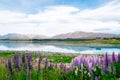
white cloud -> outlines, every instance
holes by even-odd
[[[120,2],[119,0],[115,0],[109,3],[104,6],[102,6],[98,8],[91,10],[92,9],[81,10],[78,8],[70,6],[52,6],[46,7],[44,11],[39,11],[39,13],[35,14],[27,14],[15,12],[8,11],[6,10],[0,11],[0,34],[13,33],[22,33],[29,34],[27,33],[36,34],[53,35],[61,33],[64,33],[76,31],[93,31],[103,29],[109,29],[107,30],[109,31],[105,30],[105,32],[117,32],[120,31],[120,10]]]

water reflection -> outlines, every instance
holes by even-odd
[[[97,53],[95,54],[99,53],[100,54],[108,52],[108,53],[112,53],[113,51],[117,53],[120,52],[120,47],[118,46],[113,46],[115,47],[109,46],[101,46],[103,47],[99,46],[61,46],[47,45],[42,45],[42,43],[38,43],[26,42],[13,42],[7,41],[9,42],[0,42],[0,50],[22,50],[37,51],[42,51],[57,52],[72,53],[79,53],[90,54]]]

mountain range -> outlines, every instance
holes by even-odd
[[[0,39],[24,39],[22,40],[27,39],[44,39],[48,38],[48,36],[40,35],[29,34],[27,35],[14,33],[10,33],[5,35],[0,36]]]
[[[72,32],[63,34],[59,34],[51,37],[43,35],[40,35],[36,34],[38,35],[32,34],[25,35],[23,34],[11,33],[4,35],[0,35],[0,39],[24,39],[22,40],[27,39],[65,39],[69,38],[76,39],[85,39],[100,38],[111,38],[115,37],[118,38],[119,37],[120,39],[120,35],[115,34],[103,33],[97,33],[89,32],[75,31],[77,32]]]
[[[76,31],[77,32],[73,32],[64,34],[60,34],[52,37],[52,38],[57,39],[64,39],[69,38],[78,39],[79,37],[79,39],[83,38],[86,39],[99,38],[109,38],[118,37],[116,38],[120,37],[120,35],[115,34],[103,33],[98,33],[88,32]]]

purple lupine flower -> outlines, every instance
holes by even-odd
[[[98,65],[99,67],[102,63],[102,56],[100,56],[98,60]]]
[[[107,52],[104,57],[104,63],[105,67],[108,67],[109,61]]]
[[[27,67],[25,55],[23,52],[22,57],[22,61],[23,71],[26,72],[27,71]]]
[[[82,56],[79,56],[77,57],[78,63],[77,62],[78,66],[80,65],[82,60]]]
[[[20,70],[19,63],[19,56],[18,55],[14,55],[15,67],[16,68],[19,70]]]
[[[32,57],[31,54],[28,54],[28,70],[30,71],[32,69],[31,62]]]
[[[79,57],[75,57],[73,60],[74,67],[75,66],[79,66],[81,64],[82,60],[82,56],[77,56]]]
[[[41,67],[42,57],[42,55],[40,54],[38,62],[38,69],[40,72]]]
[[[45,62],[45,68],[49,67],[48,66],[48,59],[46,57]]]
[[[54,68],[54,64],[52,63],[50,63],[50,67],[53,69]]]
[[[63,63],[60,63],[60,69],[63,69],[64,65]]]
[[[10,59],[8,59],[8,68],[11,75],[11,77],[13,73],[12,68],[12,64]]]
[[[22,54],[22,62],[24,65],[25,61],[25,56],[26,55]]]
[[[57,62],[55,65],[55,68],[57,68]]]
[[[63,70],[63,71],[65,74],[67,70],[66,69],[66,65],[64,65]]]
[[[103,69],[104,73],[108,72],[108,69],[104,64]]]
[[[94,62],[95,67],[98,63],[99,59],[98,57],[97,57],[93,58],[95,59]]]
[[[116,62],[115,55],[114,51],[112,54],[112,62]]]
[[[88,69],[91,74],[92,72],[92,63],[88,63]]]
[[[69,67],[70,71],[72,71],[74,66],[74,64],[72,62]]]
[[[85,61],[85,56],[80,57],[82,58],[81,61],[83,64]]]
[[[50,66],[52,69],[52,61],[50,59]]]
[[[84,65],[85,64],[86,66],[88,61],[89,61],[88,57],[85,57]]]
[[[99,80],[99,77],[97,76],[96,75],[95,80]]]
[[[90,59],[88,58],[86,58],[85,60],[85,64],[87,67],[90,62]]]
[[[78,65],[78,62],[77,57],[73,59],[73,63],[75,67],[76,66]]]
[[[98,62],[98,58],[96,56],[92,56],[91,61],[94,66],[96,66]]]
[[[118,55],[118,62],[120,62],[120,52]]]
[[[92,64],[94,64],[94,59],[92,55],[91,60]]]

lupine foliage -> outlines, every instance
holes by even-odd
[[[92,56],[86,56],[80,55],[74,58],[69,65],[61,62],[62,63],[54,63],[50,60],[46,58],[43,59],[42,55],[40,53],[40,55],[37,62],[37,67],[34,67],[35,64],[32,63],[32,59],[33,59],[31,54],[28,54],[27,58],[23,53],[21,57],[15,54],[13,60],[8,59],[7,69],[9,70],[9,74],[6,74],[7,77],[5,78],[8,80],[119,80],[120,78],[120,54],[116,55],[115,55],[114,51],[113,53],[112,55],[108,55],[107,53],[103,56],[94,55]]]

